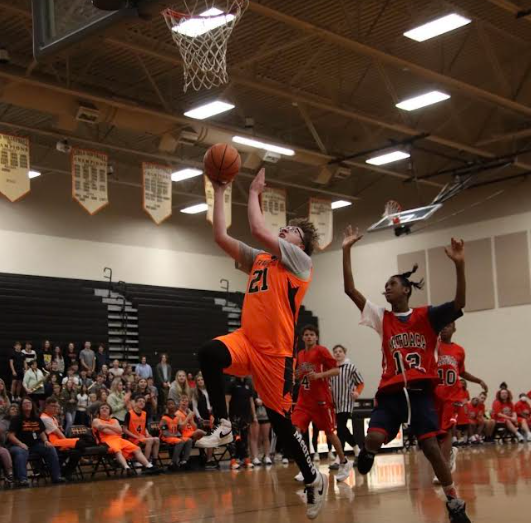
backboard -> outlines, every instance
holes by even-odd
[[[431,217],[434,213],[442,207],[442,204],[434,204],[426,206],[407,210],[385,216],[367,229],[367,232],[374,232],[389,228],[406,227],[415,222],[426,220]],[[399,220],[397,224],[397,219]]]
[[[103,30],[115,23],[129,17],[137,17],[137,8],[130,7],[114,11],[102,11],[93,6],[91,0],[32,0],[33,34],[33,46],[34,56],[37,60],[53,54],[83,40],[93,34]]]

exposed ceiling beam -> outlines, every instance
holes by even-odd
[[[422,77],[462,93],[520,114],[531,116],[531,107],[519,103],[507,98],[467,83],[426,68],[414,63],[361,43],[305,21],[267,7],[254,1],[250,1],[249,9],[256,13],[308,33],[312,34],[321,39],[357,53],[409,71]]]
[[[493,137],[477,142],[476,146],[484,146],[493,144],[503,142],[522,139],[526,138],[531,137],[531,129],[524,129],[524,130],[503,134],[493,136]]]

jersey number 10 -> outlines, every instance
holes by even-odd
[[[253,277],[249,285],[248,293],[254,293],[262,291],[268,291],[268,281],[267,283],[268,270],[266,267],[265,269],[257,270],[253,272]]]

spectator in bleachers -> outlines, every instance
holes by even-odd
[[[98,402],[98,396],[96,392],[89,392],[88,397],[87,416],[90,421],[97,410],[99,406],[100,405],[96,405]]]
[[[121,378],[124,372],[124,369],[120,366],[120,362],[117,358],[112,362],[112,366],[110,367],[108,372],[112,379],[113,382],[115,378]]]
[[[107,365],[103,365],[100,374],[104,377],[103,381],[106,387],[109,388],[111,383],[112,383],[113,378],[109,372],[109,368]]]
[[[35,403],[40,407],[41,409],[44,403],[45,393],[45,377],[43,372],[38,367],[37,359],[36,358],[32,360],[28,369],[24,374],[23,385],[26,392]]]
[[[94,392],[97,394],[102,389],[108,390],[107,389],[107,387],[104,381],[104,377],[103,374],[98,374],[94,383],[89,387],[89,391]]]
[[[512,400],[512,393],[506,388],[500,388],[496,395],[496,399],[493,403],[492,408],[493,415],[498,427],[504,427],[517,438],[521,442],[525,441],[523,437],[518,431],[518,421]]]
[[[91,394],[89,396],[90,400],[89,411],[89,415],[92,421],[96,415],[99,408],[102,404],[107,403],[108,395],[108,391],[102,388],[96,396],[95,401]]]
[[[62,389],[62,385],[58,383],[54,383],[52,386],[52,395],[49,397],[53,397],[56,399],[61,403]]]
[[[127,440],[122,437],[122,428],[116,417],[116,412],[114,414],[110,405],[104,403],[98,408],[97,417],[93,420],[92,425],[97,435],[97,439],[109,447],[109,452],[113,454],[121,467],[126,470],[131,469],[126,461],[134,457],[148,472],[156,471],[155,467],[147,460],[138,446]],[[114,418],[110,418],[113,413]],[[121,380],[117,380],[122,384]]]
[[[9,417],[9,408],[0,416],[0,461],[4,474],[4,480],[7,485],[12,485],[14,481],[13,472],[13,466],[10,452],[6,447],[6,442],[7,434],[10,422]]]
[[[175,379],[172,383],[169,390],[168,397],[174,400],[178,405],[180,402],[180,396],[184,393],[187,397],[191,397],[191,391],[187,381],[186,371],[182,370],[178,370],[176,374]]]
[[[33,402],[28,398],[22,399],[21,414],[11,419],[8,435],[8,439],[12,445],[10,451],[14,464],[15,477],[19,485],[25,487],[29,486],[27,475],[27,464],[30,456],[37,456],[44,459],[50,471],[53,483],[62,483],[66,480],[61,476],[58,456],[55,449],[47,439],[43,422],[38,415]]]
[[[108,367],[110,363],[110,360],[103,343],[99,343],[97,351],[95,356],[96,364],[95,371],[100,374],[104,365]]]
[[[117,419],[122,425],[124,421],[126,414],[130,407],[131,393],[129,392],[124,392],[124,384],[121,378],[115,378],[111,386],[111,392],[108,397],[107,401],[111,408],[113,413],[113,417]]]
[[[192,406],[198,427],[208,431],[211,427],[211,416],[212,410],[208,394],[203,377],[200,371],[195,378],[196,387],[192,391]]]
[[[486,412],[486,407],[487,393],[483,390],[478,397],[479,401],[478,410],[478,423],[479,425],[483,424],[483,429],[482,433],[485,437],[485,441],[489,442],[493,440],[493,437],[496,425],[496,421],[491,418],[490,412]]]
[[[52,360],[50,367],[50,380],[52,376],[56,376],[58,382],[61,383],[63,378],[63,374],[59,369],[58,363],[56,360]]]
[[[4,380],[0,378],[0,419],[3,419],[7,413],[11,404],[10,398],[9,398]]]
[[[193,374],[190,372],[188,373],[187,374],[187,381],[190,388],[190,389],[194,389],[196,386],[196,382],[195,382]]]
[[[84,425],[88,425],[88,415],[87,411],[89,399],[88,396],[88,389],[87,385],[82,384],[76,396],[77,402],[75,421],[76,424]]]
[[[143,356],[142,355],[140,364],[137,364],[135,368],[135,373],[139,378],[143,378],[147,380],[148,378],[153,377],[153,373],[152,368],[147,362],[147,357]]]
[[[128,390],[132,390],[134,388],[133,386],[135,382],[135,374],[133,373],[132,366],[128,364],[124,363],[123,367],[124,371],[122,375],[122,379],[125,383],[127,385],[128,383]]]
[[[158,390],[154,384],[154,378],[148,378],[147,381],[148,390],[150,391],[158,406],[159,404],[158,398],[159,394]]]
[[[195,419],[194,411],[190,409],[190,396],[183,393],[180,397],[179,407],[176,414],[179,419],[179,430],[181,433],[183,438],[188,438],[195,442],[205,436],[206,432],[198,428]]]
[[[147,379],[141,378],[138,382],[136,389],[135,397],[140,395],[144,398],[145,402],[144,408],[146,412],[148,425],[153,419],[157,411],[157,401],[155,396],[153,396],[152,392],[148,386]]]
[[[60,384],[56,374],[54,374],[50,373],[47,380],[45,382],[45,393],[44,395],[45,399],[53,395],[54,385],[57,384],[61,385]]]
[[[519,401],[515,405],[515,410],[517,417],[518,424],[521,430],[525,435],[528,442],[531,442],[531,435],[530,431],[531,423],[531,402],[525,393],[521,393],[519,397]]]
[[[67,369],[67,375],[63,378],[62,383],[63,387],[68,381],[72,381],[76,387],[78,387],[80,383],[80,378],[75,373],[75,366],[72,366]]]
[[[148,461],[150,460],[156,463],[159,454],[160,442],[160,438],[151,436],[148,431],[149,420],[145,409],[146,405],[145,397],[141,394],[137,394],[131,404],[132,408],[127,413],[123,424],[124,433],[134,444],[141,447],[145,456]]]
[[[249,458],[249,449],[248,449],[250,425],[256,418],[255,406],[253,397],[254,393],[252,386],[247,378],[235,377],[231,381],[226,393],[230,397],[229,402],[229,414],[235,438],[235,443],[231,450],[231,469],[239,469],[242,463],[247,468],[253,468],[253,464]]]
[[[24,376],[25,366],[24,364],[25,358],[20,341],[16,341],[9,360],[10,370],[12,375],[11,392],[13,399],[20,400],[22,389],[22,384]]]
[[[39,367],[43,369],[50,370],[53,357],[52,346],[50,340],[45,340],[38,354]]]
[[[32,343],[30,341],[26,341],[25,346],[22,352],[24,355],[24,368],[26,371],[29,367],[32,361],[37,359],[37,355],[35,351],[34,351],[32,347]]]
[[[80,351],[79,356],[80,367],[81,371],[86,370],[88,376],[92,376],[95,371],[96,361],[96,357],[95,353],[92,348],[90,341],[85,341],[84,348]]]
[[[159,425],[160,431],[160,437],[162,441],[168,445],[173,446],[172,459],[172,463],[169,467],[169,470],[177,470],[182,464],[187,465],[193,444],[192,439],[188,439],[183,438],[179,430],[179,419],[177,415],[177,405],[174,400],[168,399],[166,406],[166,412],[162,417]]]
[[[78,363],[78,356],[73,342],[70,342],[67,347],[67,350],[65,356],[65,364],[66,368]]]
[[[155,369],[155,383],[159,390],[160,400],[161,398],[160,404],[165,406],[168,396],[170,387],[170,383],[172,374],[172,370],[171,366],[168,362],[167,355],[162,353],[160,361],[157,365]]]
[[[80,374],[79,383],[79,387],[83,386],[84,385],[88,388],[92,385],[93,381],[88,375],[88,372],[84,369],[82,369]]]
[[[256,421],[253,422],[250,428],[250,441],[251,457],[253,465],[258,466],[262,464],[262,462],[266,465],[272,465],[273,463],[270,457],[270,449],[271,443],[270,438],[271,426],[266,409],[261,399],[255,394],[254,400],[255,406]],[[259,448],[261,444],[263,451],[263,460],[261,461],[259,457]]]
[[[56,346],[54,349],[53,356],[53,360],[57,365],[57,370],[62,374],[66,373],[65,372],[65,360],[63,356],[62,350],[60,346]]]
[[[61,395],[60,403],[62,408],[65,419],[65,434],[70,437],[72,427],[74,423],[77,409],[77,388],[73,380],[69,379],[64,386]]]

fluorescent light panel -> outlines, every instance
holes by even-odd
[[[450,14],[442,17],[415,28],[404,33],[405,36],[418,42],[422,42],[445,33],[449,32],[465,25],[469,24],[471,20],[455,13]]]
[[[182,209],[180,212],[187,214],[197,214],[202,212],[206,212],[209,206],[205,203],[201,203]]]
[[[35,178],[41,176],[41,172],[33,170],[29,170],[28,175],[28,176],[30,179]]]
[[[232,14],[226,14],[222,11],[214,7],[199,14],[199,16],[185,21],[182,23],[172,28],[173,31],[189,37],[194,38],[232,21],[236,16]],[[205,17],[204,19],[200,19],[200,17]]]
[[[340,200],[332,202],[331,207],[333,210],[345,207],[352,205],[352,202],[347,201],[343,200]]]
[[[436,90],[411,98],[407,99],[395,105],[397,108],[408,111],[413,111],[418,109],[424,107],[449,99],[450,95],[447,94]]]
[[[395,151],[388,153],[371,158],[367,159],[366,163],[377,166],[386,164],[405,159],[410,157],[410,154],[406,153],[402,151]]]
[[[199,176],[204,172],[198,169],[192,168],[185,168],[180,170],[176,171],[171,174],[171,178],[173,182],[178,182],[195,177]]]
[[[239,144],[246,145],[252,147],[277,153],[282,155],[291,156],[295,155],[295,151],[291,149],[286,148],[272,144],[270,144],[256,140],[238,136],[233,136],[232,141]]]
[[[236,106],[225,102],[219,101],[214,101],[209,103],[208,103],[191,110],[184,113],[185,116],[195,119],[202,120],[210,117],[230,110]]]

